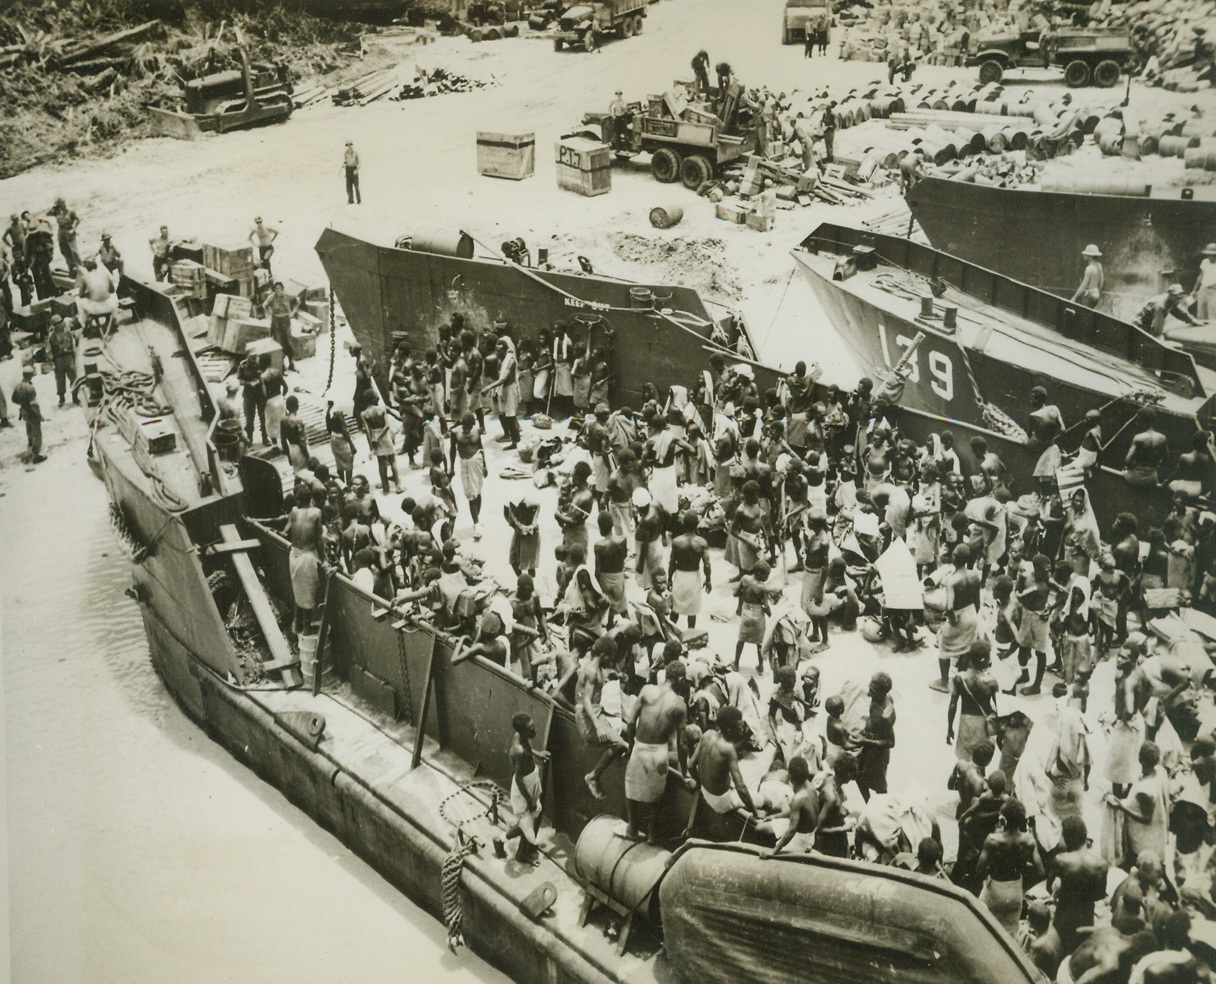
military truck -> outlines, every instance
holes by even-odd
[[[808,30],[818,23],[821,18],[831,21],[831,9],[827,0],[786,0],[783,16],[782,35],[782,44],[803,43],[806,39]]]
[[[740,108],[743,87],[734,82],[724,98],[719,98],[718,90],[711,90],[708,95],[720,109],[722,116],[678,104],[673,111],[666,98],[653,99],[650,104],[634,103],[625,116],[615,117],[605,113],[585,113],[583,119],[584,126],[598,126],[603,142],[612,148],[617,158],[626,159],[643,152],[651,153],[651,175],[661,183],[681,182],[692,191],[721,172],[723,166],[755,152],[757,144],[756,130],[742,118],[747,111]]]
[[[595,0],[589,3],[577,3],[566,10],[561,16],[553,34],[554,48],[559,51],[565,46],[590,51],[595,50],[604,39],[612,36],[627,38],[642,32],[647,11],[647,0]]]
[[[1061,68],[1067,85],[1073,88],[1093,84],[1103,88],[1117,85],[1132,57],[1130,35],[1122,32],[1064,30],[1049,35],[1035,30],[1013,34],[989,36],[977,38],[977,53],[969,57],[966,64],[979,67],[979,81],[984,84],[999,83],[1007,71],[1024,68]]]

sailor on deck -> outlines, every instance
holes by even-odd
[[[1086,268],[1081,282],[1071,300],[1075,303],[1081,303],[1091,308],[1096,307],[1100,299],[1104,283],[1104,273],[1101,261],[1102,254],[1096,245],[1090,243],[1082,253],[1083,257],[1087,258]]]
[[[1156,337],[1161,337],[1164,333],[1166,318],[1171,315],[1189,325],[1195,326],[1201,323],[1191,316],[1182,305],[1185,294],[1181,285],[1176,283],[1170,285],[1165,293],[1155,296],[1148,301],[1136,316],[1135,323],[1138,327]]]

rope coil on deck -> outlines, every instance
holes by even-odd
[[[442,903],[449,948],[454,954],[464,943],[461,930],[463,913],[460,892],[460,882],[466,856],[477,853],[480,845],[476,837],[465,833],[466,826],[484,817],[498,824],[498,805],[502,792],[496,784],[487,780],[474,780],[463,784],[439,803],[440,817],[456,828],[456,844],[444,859],[441,870]],[[472,793],[473,789],[490,792],[491,801],[488,807]],[[470,801],[477,807],[470,811],[466,801]],[[457,812],[456,805],[459,801],[463,803],[463,809]]]

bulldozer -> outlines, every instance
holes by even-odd
[[[148,109],[158,134],[182,139],[192,139],[205,132],[223,132],[286,120],[293,110],[292,87],[288,79],[286,66],[251,63],[242,43],[234,50],[241,67],[207,74],[184,83],[183,106],[181,112],[152,107]]]

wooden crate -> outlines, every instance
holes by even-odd
[[[207,287],[206,268],[191,260],[178,260],[172,264],[170,272],[170,279],[172,283],[181,288],[184,292],[193,297],[200,298],[206,297]]]
[[[745,224],[747,216],[751,213],[751,209],[745,207],[737,201],[723,201],[716,204],[716,214],[717,218],[739,225]]]
[[[260,356],[264,354],[269,355],[271,365],[281,371],[283,367],[283,353],[280,345],[271,338],[263,338],[246,344],[245,353]]]
[[[293,350],[297,359],[311,358],[316,355],[317,337],[315,333],[305,330],[305,326],[293,322],[290,330]]]
[[[238,279],[252,275],[253,267],[253,245],[218,246],[213,244],[203,244],[203,265],[224,275]]]
[[[612,154],[610,148],[601,143],[581,137],[569,137],[555,144],[557,181],[559,187],[587,197],[592,197],[611,191],[611,170]]]
[[[534,174],[535,160],[535,133],[511,134],[479,131],[477,135],[477,168],[479,174],[516,180],[528,178]]]

